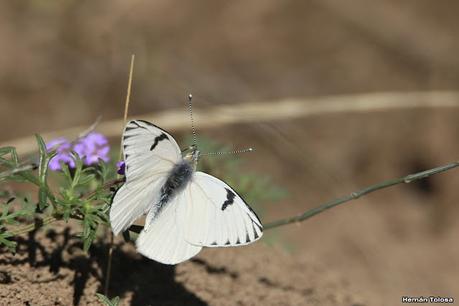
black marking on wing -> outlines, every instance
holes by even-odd
[[[261,231],[263,231],[260,219],[256,213],[247,203],[241,196],[241,195],[236,192],[234,192],[225,188],[227,191],[227,198],[228,198],[222,206],[222,210],[224,210],[226,209],[228,205],[233,204],[231,203],[227,203],[229,204],[225,205],[229,199],[228,196],[228,192],[230,192],[235,195],[232,197],[233,201],[236,195],[242,200],[245,205],[253,215],[255,217],[253,218],[249,213],[249,218],[259,227]]]
[[[230,245],[230,243],[229,238],[225,244],[226,245]]]
[[[138,119],[140,120],[136,120],[139,121],[147,125],[158,129],[167,134],[171,135],[171,133],[170,133],[164,129],[150,122],[143,120],[142,120]]]
[[[238,236],[236,243],[236,245],[239,245],[241,243],[239,238]]]
[[[212,242],[214,243],[211,243],[211,245],[217,245],[216,241]]]
[[[227,192],[227,198],[223,204],[222,205],[221,210],[224,211],[227,207],[228,206],[233,204],[234,203],[235,193],[230,190],[231,189],[226,188],[225,189]]]
[[[248,204],[244,202],[244,203],[246,206],[255,217],[257,222],[255,222],[260,229],[261,230],[262,230],[262,226],[261,228],[258,223],[262,224],[261,223],[260,219],[255,212]],[[254,221],[253,218],[252,218],[249,216],[250,217],[252,221]]]
[[[147,121],[139,119],[140,120],[135,120],[141,122],[149,126],[157,127],[155,125]]]
[[[253,221],[252,220],[253,224],[255,224],[262,233],[263,231],[262,225],[261,227],[258,223],[257,223]]]
[[[129,122],[135,125],[139,128],[147,129],[148,130],[146,127],[142,126],[135,121],[133,121]],[[135,129],[133,127],[126,127],[126,131],[127,130]]]
[[[163,133],[162,132],[159,136],[155,137],[154,142],[150,148],[150,151],[154,150],[154,149],[158,144],[161,141],[167,139],[169,139],[167,135]]]
[[[246,243],[249,243],[250,242],[250,238],[248,234],[248,232],[246,232]]]
[[[255,228],[253,224],[255,223],[253,222],[252,221],[252,225],[254,233],[254,238],[255,240],[259,237]]]
[[[172,135],[169,132],[161,128],[150,122],[143,120],[139,119],[137,120],[133,120],[129,122],[125,129],[125,131],[128,131],[137,128],[135,127],[130,127],[129,124],[134,124],[138,127],[149,130],[145,127],[138,124],[137,122],[141,122],[146,125],[152,127],[156,128],[167,134]]]

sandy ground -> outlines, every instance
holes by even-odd
[[[236,249],[205,250],[197,257],[185,263],[175,266],[162,265],[146,259],[137,254],[132,245],[116,246],[114,254],[114,266],[111,290],[122,297],[122,305],[355,305],[362,305],[362,299],[352,290],[349,282],[312,259],[297,259],[279,249],[260,244],[254,246]],[[91,305],[98,304],[94,293],[101,290],[100,283],[106,256],[106,245],[99,244],[92,248],[89,255],[82,254],[78,240],[68,227],[58,231],[49,231],[46,235],[42,232],[21,241],[17,255],[3,254],[0,259],[2,264],[0,272],[1,279],[0,296],[3,305]]]

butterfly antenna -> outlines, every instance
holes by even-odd
[[[188,94],[188,98],[189,112],[191,124],[193,139],[193,143],[196,147],[197,145],[197,135],[196,130],[194,126],[194,122],[192,108],[192,98],[193,98],[192,94]],[[199,155],[204,156],[217,156],[231,154],[236,154],[249,152],[253,152],[255,150],[252,148],[248,148],[246,149],[238,150],[222,152],[214,152],[202,153]]]
[[[250,148],[239,150],[229,151],[219,152],[215,152],[201,153],[201,156],[215,156],[231,154],[235,154],[244,153],[253,152],[254,150],[254,149],[250,147]]]
[[[197,146],[197,136],[196,131],[194,125],[193,115],[192,110],[192,94],[189,94],[188,97],[189,112],[191,123],[192,132],[193,138],[193,144]]]

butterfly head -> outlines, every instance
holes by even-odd
[[[197,163],[200,157],[200,152],[195,144],[192,144],[190,147],[184,150],[185,155],[184,155],[183,159],[192,165],[194,169],[196,169]]]

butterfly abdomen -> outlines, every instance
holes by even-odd
[[[161,189],[161,194],[160,201],[159,205],[162,206],[171,200],[179,191],[183,190],[189,181],[190,181],[193,174],[193,167],[186,161],[184,160],[177,164],[176,164],[170,172],[168,177],[165,183]]]

